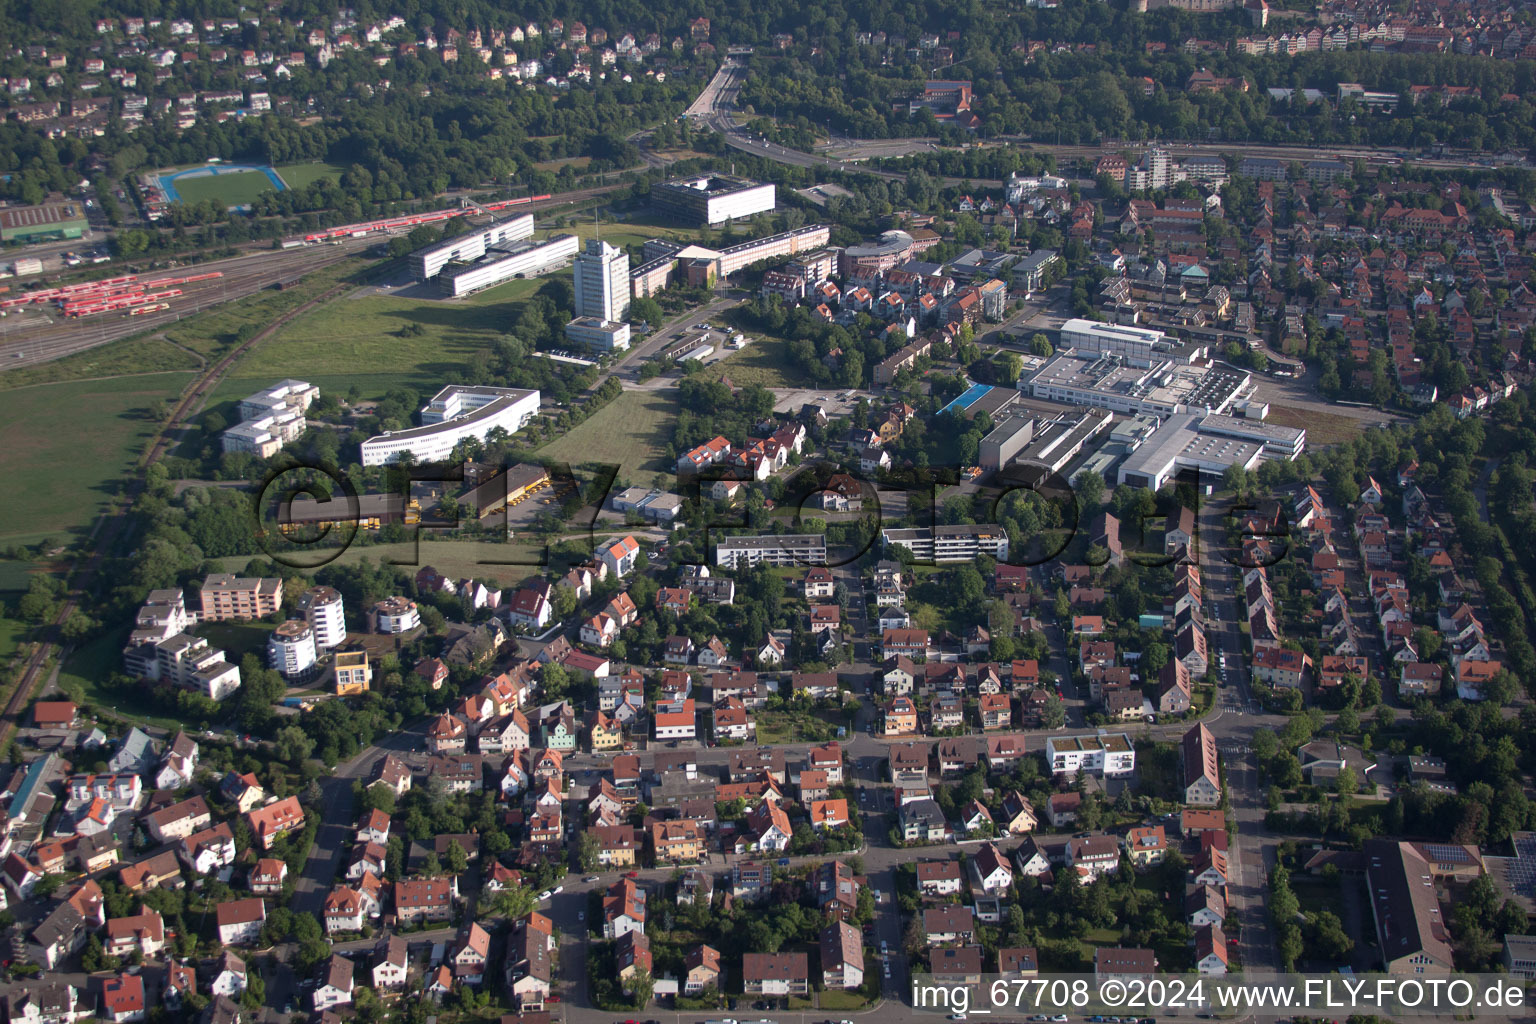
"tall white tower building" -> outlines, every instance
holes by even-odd
[[[317,647],[324,650],[335,648],[346,640],[346,631],[343,598],[336,589],[325,586],[317,586],[305,592],[299,600],[298,608],[312,629]]]
[[[600,240],[590,239],[585,251],[574,258],[575,316],[590,317],[607,322],[623,321],[627,318],[630,304],[629,259],[627,254]]]

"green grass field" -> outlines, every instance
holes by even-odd
[[[161,338],[141,336],[98,347],[55,361],[8,371],[0,375],[0,390],[4,390],[51,383],[138,374],[197,370],[201,364],[194,355]]]
[[[91,705],[107,713],[115,713],[141,723],[170,730],[179,729],[183,724],[175,719],[154,715],[136,693],[119,691],[108,687],[106,681],[110,674],[122,670],[121,652],[131,628],[125,628],[103,634],[70,654],[59,671],[58,682],[60,690],[78,703]]]
[[[360,369],[378,385],[381,378],[393,378],[395,383],[436,388],[444,375],[462,369],[475,351],[499,335],[508,321],[499,304],[445,306],[418,300],[372,295],[336,300],[288,324],[277,336],[260,345],[231,370],[230,380],[274,380],[293,375],[317,382],[326,377],[352,379]],[[410,324],[419,324],[424,333],[413,337],[400,337],[400,330]]]
[[[257,171],[235,171],[196,177],[179,178],[174,182],[174,186],[182,201],[192,205],[210,199],[229,207],[247,205],[263,194],[277,191],[267,175]]]
[[[535,235],[541,239],[557,234],[575,234],[584,244],[588,238],[599,237],[617,247],[643,244],[647,240],[659,237],[673,238],[688,242],[697,241],[700,236],[698,231],[672,222],[641,216],[615,223],[594,223],[590,214],[565,214],[565,227],[554,227],[557,218],[548,221],[540,220]]]
[[[357,564],[365,560],[380,564],[388,560],[412,572],[429,564],[446,576],[456,579],[463,577],[493,579],[503,586],[512,586],[537,573],[545,557],[545,545],[536,541],[506,544],[471,541],[438,541],[422,539],[419,543],[408,541],[395,544],[357,545],[350,547],[333,560],[333,564],[346,565]],[[250,560],[249,555],[212,560],[220,563],[224,571],[240,572]],[[295,562],[307,556],[296,553]],[[514,561],[520,564],[497,564]]]
[[[190,373],[159,373],[104,381],[51,384],[9,391],[0,405],[0,471],[10,483],[15,497],[0,512],[0,543],[10,543],[45,531],[63,541],[71,534],[87,529],[117,487],[154,426],[145,411],[157,401],[173,402],[192,378]]]
[[[265,342],[233,368],[221,396],[250,388],[250,383],[299,376],[323,387],[358,383],[369,397],[379,397],[392,386],[405,385],[435,391],[445,376],[465,368],[473,354],[503,334],[509,324],[515,322],[521,304],[539,287],[539,281],[513,281],[463,304],[372,294],[344,298],[328,303],[286,326],[277,336]],[[422,328],[420,335],[403,337],[399,332],[410,324]]]
[[[672,433],[676,418],[676,399],[671,393],[664,391],[626,391],[582,424],[539,449],[541,454],[575,464],[592,461],[620,465],[620,476],[638,480],[641,473],[668,472],[675,468],[663,455]]]
[[[359,270],[362,264],[354,260],[343,260],[307,275],[299,285],[283,291],[265,290],[244,299],[209,310],[192,318],[180,321],[164,329],[165,337],[186,348],[205,356],[223,352],[236,343],[238,332],[244,327],[263,327],[284,314],[308,301]]]
[[[767,388],[778,388],[811,386],[811,380],[788,363],[787,342],[777,338],[760,338],[754,337],[746,347],[721,360],[708,364],[701,372],[707,379],[718,380],[728,375],[736,387],[758,385]]]
[[[328,177],[339,183],[342,175],[346,169],[340,166],[321,162],[281,165],[275,168],[279,175],[290,189],[301,189],[324,177]]]

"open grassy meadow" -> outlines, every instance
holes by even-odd
[[[598,462],[620,465],[620,476],[639,481],[641,474],[672,471],[676,466],[664,454],[672,434],[677,412],[676,396],[667,391],[626,391],[582,424],[541,448],[539,454],[573,463]]]
[[[546,559],[546,546],[537,540],[504,544],[484,541],[422,539],[390,544],[353,545],[332,559],[333,564],[349,565],[369,561],[375,564],[396,564],[413,573],[420,567],[430,565],[448,577],[492,579],[502,586],[510,587],[537,573]],[[220,562],[225,571],[240,572],[250,560],[248,554],[213,560]],[[310,555],[296,552],[293,560],[309,562]]]
[[[786,342],[782,339],[753,337],[747,346],[725,358],[708,364],[699,372],[708,379],[719,380],[727,376],[736,387],[756,385],[768,388],[812,387],[812,381],[788,362]]]
[[[141,336],[111,343],[50,362],[7,371],[0,375],[0,391],[42,384],[139,374],[197,370],[203,364],[199,356],[161,338],[153,336]]]
[[[69,382],[9,390],[0,403],[0,471],[11,484],[15,498],[0,511],[0,545],[46,532],[62,540],[86,530],[121,484],[123,477],[155,426],[147,411],[159,401],[174,402],[192,378],[191,373],[173,372],[140,375],[107,380]]]
[[[459,301],[400,294],[382,294],[367,288],[327,303],[294,320],[235,365],[214,398],[219,401],[247,393],[260,383],[297,375],[324,388],[345,390],[356,382],[368,398],[379,398],[392,387],[404,385],[435,393],[446,376],[464,370],[473,356],[507,331],[520,315],[522,307],[545,282],[541,279],[514,280]]]

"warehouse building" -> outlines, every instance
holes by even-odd
[[[16,206],[0,209],[0,243],[29,244],[48,241],[82,238],[89,225],[82,205],[73,201],[29,206]]]
[[[518,463],[511,466],[474,488],[468,497],[468,502],[482,519],[504,509],[516,507],[532,495],[549,487],[551,482],[547,471],[542,466]]]
[[[346,527],[375,530],[387,525],[412,524],[420,520],[415,501],[409,502],[402,493],[351,495],[344,494],[321,501],[310,497],[296,497],[279,508],[277,518],[280,531],[286,536],[306,529],[323,530]]]
[[[776,189],[773,183],[763,184],[742,178],[723,175],[704,175],[699,177],[680,178],[654,185],[651,189],[652,205],[657,211],[690,223],[710,225],[774,210],[776,203]]]
[[[1229,429],[1232,417],[1218,417],[1210,433],[1202,429],[1207,414],[1186,412],[1170,416],[1122,464],[1118,473],[1118,483],[1158,490],[1184,470],[1192,470],[1207,477],[1219,477],[1233,464],[1252,471],[1263,459],[1268,441],[1258,433],[1248,440],[1238,437]]]
[[[1126,325],[1105,323],[1075,318],[1063,323],[1060,329],[1060,349],[1096,356],[1118,356],[1129,366],[1146,368],[1153,365],[1158,349],[1172,349],[1163,332]]]
[[[1223,366],[1196,366],[1165,359],[1156,360],[1151,366],[1137,367],[1116,356],[1102,356],[1070,351],[1056,354],[1028,379],[1028,388],[1034,397],[1075,405],[1094,406],[1129,415],[1148,413],[1162,417],[1195,409],[1224,413],[1253,388],[1250,373]]]
[[[1015,457],[1033,438],[1036,422],[1035,418],[1026,416],[1007,418],[982,439],[979,450],[979,465],[984,471],[995,472]]]
[[[1112,413],[1099,409],[1089,409],[1080,414],[1064,413],[1036,425],[1033,438],[1018,451],[1015,460],[1016,464],[1039,470],[1034,476],[1040,477],[1061,471],[1082,453],[1089,443],[1109,429],[1113,419]]]
[[[540,402],[540,391],[502,388],[450,386],[442,390],[421,410],[422,426],[380,435],[363,442],[361,452],[363,466],[382,465],[397,462],[406,452],[417,465],[447,461],[459,442],[469,438],[484,441],[493,429],[500,428],[513,435],[538,413]]]
[[[426,281],[435,277],[451,264],[477,261],[495,246],[506,245],[531,237],[534,231],[534,219],[532,214],[521,214],[474,229],[460,235],[429,244],[410,254],[409,261],[412,275],[419,281]]]
[[[494,244],[480,259],[452,262],[442,268],[436,277],[439,286],[446,294],[456,297],[470,294],[514,279],[541,276],[570,262],[578,252],[579,240],[575,235],[561,234],[545,240],[526,239],[514,242]]]

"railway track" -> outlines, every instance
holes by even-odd
[[[254,346],[266,340],[295,319],[345,293],[352,285],[339,284],[285,313],[204,370],[187,388],[136,464],[134,476],[124,491],[100,517],[89,539],[93,553],[76,571],[67,597],[47,629],[48,633],[29,657],[0,717],[0,747],[10,740],[20,724],[21,714],[41,683],[42,670],[59,647],[57,632],[79,606],[79,595],[88,592],[104,559],[116,546],[128,522],[126,515],[142,486],[142,471],[162,458],[170,448],[174,432],[181,427],[220,382],[231,367]]]
[[[105,558],[114,550],[127,526],[126,514],[142,487],[142,471],[163,458],[171,446],[174,433],[183,425],[242,356],[299,317],[345,293],[352,285],[339,284],[278,317],[258,332],[202,371],[188,386],[135,465],[135,475],[97,522],[88,539],[92,552],[85,562],[73,568],[70,590],[22,670],[0,716],[0,747],[12,738],[20,724],[22,712],[41,685],[43,670],[52,656],[60,651],[58,638],[61,627],[80,606],[80,595],[89,591]],[[625,187],[621,182],[563,193],[531,205],[539,209],[550,209],[604,195]],[[134,333],[157,326],[158,316],[147,323],[137,325]],[[272,271],[259,275],[264,287]],[[67,352],[57,352],[48,358],[57,358]],[[311,263],[304,271],[319,269]]]

